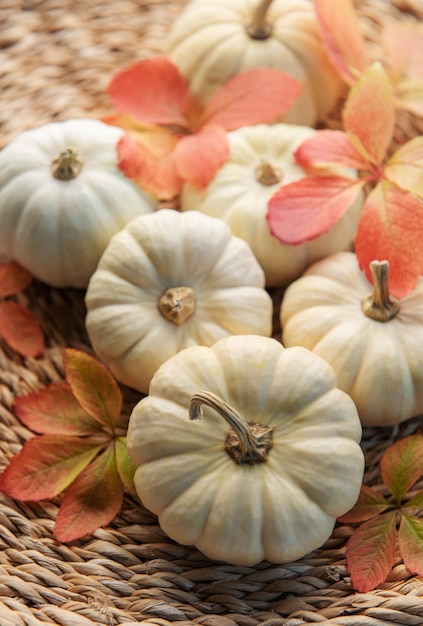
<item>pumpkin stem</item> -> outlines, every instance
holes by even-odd
[[[163,317],[174,324],[178,326],[182,324],[190,317],[194,314],[196,302],[194,290],[191,287],[183,286],[177,287],[170,287],[161,296],[158,303],[158,308]]]
[[[231,428],[227,435],[224,448],[235,463],[240,464],[248,464],[252,465],[266,461],[270,450],[273,444],[272,429],[268,427],[258,424],[249,424],[241,414],[214,393],[206,391],[200,391],[191,397],[189,409],[189,417],[191,420],[200,419],[203,414],[202,405],[208,406],[216,411],[227,421]]]
[[[376,321],[382,322],[386,322],[393,318],[400,310],[399,301],[389,294],[389,262],[385,260],[383,261],[371,261],[370,267],[374,289],[372,293],[364,297],[362,301],[362,310],[368,317]]]
[[[79,156],[77,150],[71,147],[68,147],[63,150],[55,157],[51,160],[51,170],[54,177],[60,180],[69,180],[76,177],[81,171],[83,164],[83,160]]]
[[[246,31],[251,38],[257,40],[267,40],[271,35],[272,31],[272,27],[266,20],[267,12],[271,4],[272,0],[261,0],[258,4],[253,14],[251,22],[246,27]]]
[[[282,178],[282,174],[279,169],[266,162],[262,162],[255,170],[255,176],[257,181],[261,184],[266,186],[270,186],[281,182]]]

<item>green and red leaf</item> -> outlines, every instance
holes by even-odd
[[[304,141],[296,150],[294,154],[297,163],[306,169],[325,168],[331,167],[350,168],[359,170],[368,169],[369,165],[360,153],[355,149],[346,133],[342,131],[326,129],[317,131],[314,135]]]
[[[117,469],[124,487],[130,495],[137,500],[138,498],[134,483],[134,477],[136,466],[128,455],[126,441],[126,437],[118,437],[115,441],[115,450]]]
[[[115,380],[110,373],[108,369],[91,356],[81,351],[70,349],[66,349],[63,357],[67,381],[81,406],[92,418],[113,432],[120,416],[122,405],[122,394]]]
[[[423,137],[415,137],[404,144],[392,155],[385,165],[384,170],[385,177],[392,182],[396,183],[400,187],[409,191],[423,198]]]
[[[393,91],[393,87],[380,63],[376,62],[364,73],[352,88],[345,104],[342,115],[344,127],[352,144],[356,149],[369,163],[379,167],[385,159],[388,148],[392,140],[395,123],[395,111]]]
[[[181,74],[176,66],[168,57],[160,56],[138,62],[117,72],[112,78],[108,87],[108,92],[114,107],[118,113],[130,115],[137,121],[142,123],[162,125],[174,125],[187,127],[188,123],[186,115],[192,105],[192,98],[189,93],[188,82]]]
[[[423,272],[423,247],[421,243],[423,236],[423,200],[387,181],[383,181],[376,186],[368,196],[362,209],[355,242],[355,249],[360,267],[371,281],[370,263],[374,260],[388,260],[390,269],[389,279],[390,293],[400,299],[414,288],[418,279]]]
[[[335,176],[310,176],[280,187],[268,202],[267,220],[271,234],[284,244],[296,245],[315,238],[330,230],[345,213],[357,199],[365,181]]]
[[[15,413],[22,423],[35,433],[46,434],[84,436],[100,430],[100,424],[89,415],[81,406],[73,394],[69,383],[53,383],[45,389],[31,393],[25,396],[20,396],[16,398],[13,408]]]
[[[419,576],[423,576],[423,520],[415,516],[402,515],[398,534],[399,548],[401,556],[405,565],[411,573]]]
[[[338,518],[338,522],[355,523],[366,521],[373,518],[387,510],[391,506],[384,496],[370,486],[362,485],[359,497],[356,504],[349,512]]]
[[[361,592],[367,592],[375,588],[384,581],[390,572],[394,562],[396,542],[396,511],[381,514],[365,522],[354,531],[347,543],[346,550],[346,555],[348,567],[354,589]]]
[[[34,357],[42,354],[45,348],[44,339],[39,322],[34,314],[20,303],[8,300],[0,302],[0,334],[11,348],[23,356]]]
[[[0,263],[0,298],[4,298],[16,294],[25,289],[30,285],[33,280],[32,275],[25,269],[17,263],[12,261]]]
[[[0,490],[13,498],[25,501],[37,501],[52,498],[67,488],[98,453],[101,447],[88,440],[70,436],[40,435],[27,441],[20,452],[15,455],[0,477]]]
[[[263,67],[249,70],[239,73],[229,80],[209,99],[204,108],[199,125],[216,124],[228,131],[244,126],[275,121],[277,117],[289,109],[302,92],[302,86],[293,76],[276,69]]]
[[[57,517],[55,527],[55,535],[59,541],[68,542],[92,533],[97,529],[110,523],[118,513],[122,505],[123,497],[123,485],[116,464],[114,445],[110,445],[107,449],[92,462],[76,479],[67,490]]]
[[[357,14],[351,0],[313,0],[315,11],[330,60],[344,81],[351,85],[364,70],[366,66],[364,43]]]
[[[380,463],[382,478],[385,484],[395,498],[399,505],[409,490],[423,474],[423,436],[420,434],[414,434],[397,442],[386,450],[382,458]]]

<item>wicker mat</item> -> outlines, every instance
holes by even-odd
[[[16,502],[0,494],[0,626],[88,626],[124,624],[165,625],[250,626],[297,626],[310,623],[335,626],[423,625],[423,579],[411,576],[399,558],[388,580],[372,593],[354,593],[347,574],[344,548],[353,528],[338,524],[328,542],[320,549],[296,562],[280,565],[265,562],[253,568],[211,562],[195,549],[178,545],[162,533],[154,516],[127,497],[120,515],[108,527],[83,540],[64,545],[54,540],[52,531],[60,500],[31,504]],[[166,31],[187,0],[0,0],[0,146],[4,145],[21,131],[52,121],[80,117],[98,117],[109,111],[105,90],[111,71],[140,59],[162,52]],[[39,315],[47,341],[45,356],[35,359],[20,357],[0,342],[0,470],[31,434],[15,419],[11,407],[15,397],[63,379],[62,352],[66,346],[91,351],[84,329],[84,294],[76,290],[56,290],[36,282],[21,298]],[[379,26],[388,13],[409,13],[423,20],[423,0],[356,0],[366,34],[377,56]],[[393,429],[365,429],[362,443],[367,462],[365,482],[371,486],[380,483],[378,461],[385,448],[399,438],[415,432],[422,424],[418,418]],[[398,132],[409,137],[422,132],[421,122],[404,115]],[[139,395],[124,388],[126,418]],[[340,122],[335,118],[327,122],[334,127]]]

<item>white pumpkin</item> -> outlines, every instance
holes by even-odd
[[[185,214],[169,209],[163,209],[153,214],[137,218],[113,237],[89,283],[86,298],[87,310],[86,327],[95,352],[110,368],[118,380],[146,394],[152,376],[163,362],[184,348],[194,344],[209,345],[226,335],[249,333],[269,336],[272,331],[272,300],[264,288],[264,274],[247,244],[242,240],[233,236],[229,228],[223,221],[193,212]]]
[[[53,123],[23,132],[10,142],[0,153],[0,254],[17,261],[39,279],[53,286],[85,288],[111,236],[135,216],[152,212],[156,205],[156,199],[142,191],[121,173],[118,167],[117,143],[123,134],[123,130],[93,119],[76,119]]]
[[[174,23],[168,38],[168,54],[183,74],[190,82],[190,89],[202,102],[206,101],[216,90],[237,73],[257,67],[270,67],[284,71],[296,78],[303,85],[303,93],[286,114],[281,118],[286,122],[313,126],[324,118],[333,107],[341,91],[341,80],[329,61],[322,41],[312,3],[308,0],[216,0],[191,0]]]
[[[355,402],[363,426],[392,426],[423,412],[423,353],[419,346],[423,345],[423,278],[419,280],[415,289],[398,302],[388,294],[387,262],[372,265],[374,288],[359,268],[355,253],[342,252],[320,261],[309,268],[303,277],[291,284],[285,292],[280,312],[284,345],[289,346],[304,346],[330,363],[336,373],[339,387],[350,395]]]
[[[251,567],[261,561],[284,562],[298,559],[322,545],[331,534],[336,518],[351,508],[356,502],[362,482],[364,462],[360,447],[361,427],[355,407],[349,396],[338,389],[333,369],[324,361],[303,348],[286,349],[275,339],[256,336],[231,336],[219,340],[212,347],[193,346],[182,351],[161,366],[151,382],[149,395],[135,406],[130,417],[127,438],[128,451],[136,467],[135,486],[142,503],[158,516],[160,525],[169,536],[181,544],[195,545],[209,558]]]
[[[295,181],[307,175],[304,169],[295,162],[294,155],[295,148],[317,131],[307,127],[284,124],[267,125],[263,124],[234,130],[227,135],[230,149],[229,157],[208,187],[203,191],[186,184],[183,189],[180,203],[182,211],[196,210],[211,216],[221,218],[228,224],[235,235],[247,241],[265,273],[267,286],[284,286],[301,275],[310,264],[319,259],[341,250],[350,249],[354,239],[362,203],[361,196],[330,231],[313,240],[294,246],[283,244],[271,234],[266,217],[269,200],[281,186]]]

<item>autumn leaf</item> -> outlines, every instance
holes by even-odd
[[[137,498],[133,482],[134,467],[126,451],[126,439],[117,428],[122,406],[122,397],[119,387],[107,369],[87,353],[68,348],[64,353],[66,383],[53,383],[43,390],[18,397],[14,405],[15,414],[23,424],[39,435],[29,439],[14,457],[0,476],[0,490],[13,498],[25,501],[35,501],[52,498],[63,492],[64,494],[55,526],[55,535],[59,541],[69,541],[91,533],[100,526],[108,524],[120,510],[124,489]]]
[[[353,84],[360,74],[365,70],[367,63],[364,46],[364,42],[357,13],[356,12],[352,0],[317,0],[313,0],[313,4],[324,42],[330,59],[341,77],[348,84]]]
[[[328,231],[343,216],[362,189],[367,191],[361,211],[355,241],[355,250],[360,267],[371,282],[370,262],[374,260],[388,260],[390,269],[390,293],[399,299],[412,290],[423,271],[423,250],[421,243],[423,232],[423,138],[418,137],[402,145],[395,153],[387,157],[394,131],[394,95],[388,79],[380,64],[376,63],[364,73],[351,90],[343,111],[344,131],[319,130],[296,149],[295,158],[308,174],[291,185],[282,185],[268,202],[267,220],[271,234],[284,244],[296,245],[315,238]],[[357,171],[358,177],[352,176],[352,168]],[[345,176],[346,168],[349,168],[350,176]]]
[[[375,488],[363,485],[357,503],[351,510],[341,517],[338,521],[354,524],[362,522],[353,532],[346,545],[346,556],[348,568],[354,589],[361,592],[370,591],[385,581],[392,568],[397,545],[405,566],[414,574],[423,575],[423,520],[414,513],[420,514],[423,506],[423,490],[420,490],[410,498],[406,498],[408,492],[423,475],[423,435],[415,434],[398,441],[386,449],[380,461],[381,476],[385,487],[389,490],[391,497],[384,496]]]
[[[28,271],[15,262],[2,262],[0,266],[0,334],[9,346],[21,355],[32,357],[41,355],[44,350],[44,340],[38,319],[29,309],[20,303],[10,299],[4,299],[15,295],[29,286],[33,279]]]
[[[123,139],[118,143],[119,166],[125,175],[162,199],[167,199],[179,193],[185,181],[201,188],[206,187],[213,178],[217,170],[226,161],[229,151],[225,132],[242,126],[274,121],[279,115],[289,109],[302,90],[300,83],[288,74],[272,68],[257,68],[240,73],[232,78],[203,105],[190,93],[189,84],[181,75],[178,68],[168,57],[158,56],[132,65],[116,73],[110,81],[108,92],[117,114],[107,117],[104,121],[124,128],[133,139]]]

